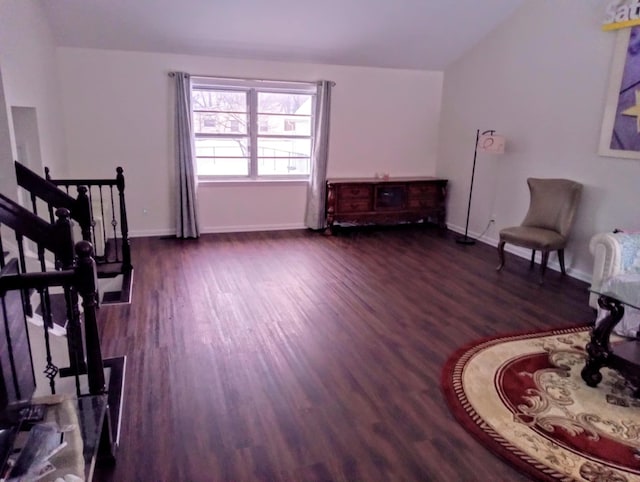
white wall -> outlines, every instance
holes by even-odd
[[[203,75],[310,81],[328,79],[338,83],[333,91],[329,171],[330,176],[367,176],[382,171],[395,175],[434,175],[435,171],[443,73],[324,65],[223,59],[182,55],[59,48],[58,57],[66,136],[70,167],[76,176],[111,176],[118,165],[124,167],[130,230],[134,236],[174,233],[173,186],[174,173],[172,119],[172,82],[166,73],[175,69]],[[306,185],[277,183],[272,185],[201,185],[199,192],[200,224],[204,232],[299,228],[303,226]]]
[[[588,250],[588,241],[593,234],[615,228],[640,228],[637,206],[640,178],[640,161],[598,156],[597,152],[615,34],[601,31],[604,9],[601,2],[528,0],[513,16],[445,72],[441,126],[438,174],[450,179],[448,222],[453,229],[464,229],[476,129],[495,129],[507,137],[507,153],[502,156],[478,155],[469,228],[475,235],[483,231],[492,214],[496,215],[496,224],[487,231],[486,241],[496,245],[499,228],[520,224],[528,207],[527,177],[566,177],[584,183],[583,195],[572,238],[567,248],[567,267],[573,276],[590,280],[593,259]],[[550,263],[557,263],[554,254]]]
[[[16,188],[13,160],[17,158],[16,146],[11,115],[11,106],[36,108],[42,162],[61,174],[66,174],[66,165],[64,151],[64,137],[60,113],[55,48],[52,35],[39,3],[34,0],[1,0],[0,5],[0,61],[5,101],[0,108],[6,110],[8,123],[0,122],[0,139],[5,139],[1,149],[0,168],[1,188],[3,193],[15,198]],[[10,139],[11,152],[6,148],[6,138]]]

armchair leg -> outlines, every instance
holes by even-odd
[[[548,261],[549,255],[549,251],[543,251],[542,254],[541,265],[540,280],[540,284],[544,283],[543,282],[543,279],[546,269]]]
[[[530,269],[532,269],[534,267],[535,259],[536,250],[532,250],[532,252],[530,262]]]
[[[506,242],[504,241],[500,241],[498,247],[498,251],[500,263],[496,270],[499,271],[504,267],[505,261],[504,249]]]
[[[564,254],[564,249],[559,249],[558,252],[558,258],[561,270],[562,275],[566,275],[565,265]]]

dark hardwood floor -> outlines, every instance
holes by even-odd
[[[330,238],[306,231],[208,235],[195,242],[143,237],[132,240],[135,274],[131,305],[102,306],[100,314],[104,356],[126,355],[128,359],[121,444],[113,471],[99,470],[97,480],[144,481],[345,480],[518,481],[527,479],[490,453],[455,422],[446,407],[439,385],[442,365],[457,348],[475,340],[496,335],[590,323],[595,318],[588,304],[587,284],[548,270],[544,285],[538,285],[538,272],[528,270],[528,261],[508,255],[505,269],[497,274],[497,249],[486,245],[462,246],[435,228],[404,228],[346,231]]]

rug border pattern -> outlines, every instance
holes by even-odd
[[[496,454],[526,474],[549,481],[556,481],[569,482],[575,479],[557,471],[533,458],[521,450],[499,434],[478,415],[466,395],[463,386],[463,371],[469,360],[478,352],[490,346],[507,341],[520,340],[589,331],[590,325],[581,325],[572,327],[494,337],[479,343],[475,342],[465,345],[450,356],[443,368],[441,379],[441,387],[444,393],[445,400],[451,412],[458,422],[477,439],[482,442],[487,449]]]

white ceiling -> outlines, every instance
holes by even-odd
[[[517,9],[523,0],[198,0],[40,0],[59,46],[173,53],[242,58],[412,69],[443,70]]]

